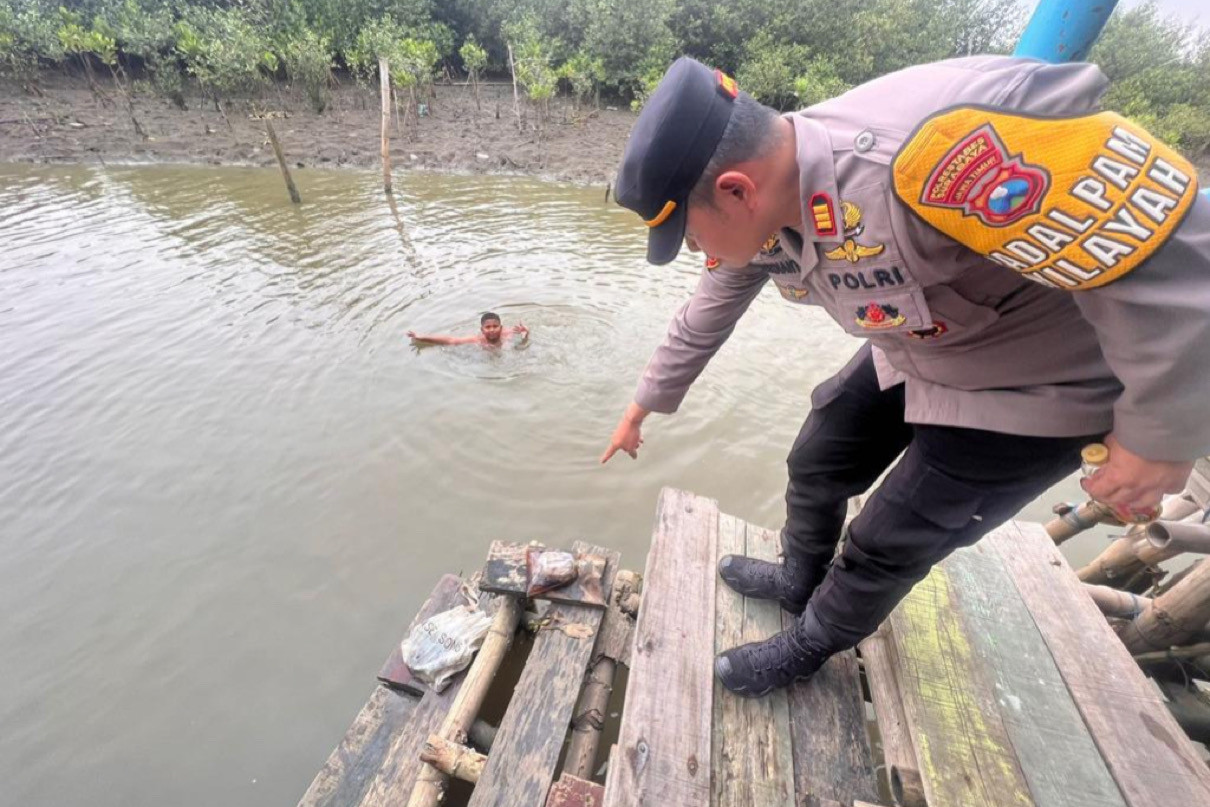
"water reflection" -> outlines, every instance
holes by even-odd
[[[300,794],[370,690],[374,671],[440,573],[475,569],[490,538],[590,539],[619,548],[630,566],[641,567],[659,487],[672,484],[716,497],[726,511],[771,527],[780,524],[785,454],[804,417],[809,389],[844,363],[857,344],[818,312],[786,305],[772,292],[762,295],[675,417],[651,419],[642,459],[598,467],[597,458],[669,316],[692,290],[698,269],[691,258],[657,270],[643,264],[643,239],[628,213],[601,201],[601,191],[513,179],[406,174],[397,177],[397,223],[373,173],[297,171],[304,205],[290,205],[276,171],[243,169],[0,167],[0,605],[4,686],[0,690],[0,774],[12,804],[288,804]],[[527,350],[411,349],[406,330],[473,333],[485,309],[531,327]],[[1051,496],[1026,512],[1042,519]]]

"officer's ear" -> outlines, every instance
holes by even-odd
[[[738,202],[744,207],[750,209],[755,208],[756,186],[750,176],[740,171],[731,170],[720,174],[715,183],[718,201],[725,201]]]

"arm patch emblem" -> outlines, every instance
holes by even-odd
[[[947,110],[926,120],[895,156],[893,171],[896,196],[926,222],[953,239],[1036,282],[1065,290],[1084,290],[1104,285],[1134,270],[1167,240],[1195,199],[1197,182],[1194,166],[1142,128],[1111,112],[1073,118],[1037,118],[969,106]]]

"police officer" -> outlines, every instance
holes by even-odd
[[[812,391],[810,413],[791,451],[780,564],[727,555],[718,564],[722,580],[744,595],[775,600],[799,617],[792,630],[719,654],[714,671],[727,689],[754,697],[813,674],[827,658],[868,636],[932,566],[958,547],[972,544],[1078,466],[1081,446],[1103,438],[1111,448],[1109,464],[1084,483],[1091,497],[1123,507],[1146,507],[1184,486],[1194,458],[1210,450],[1210,200],[1198,196],[1193,166],[1144,130],[1114,114],[1095,111],[1106,80],[1092,64],[1053,65],[1009,57],[979,56],[908,68],[797,113],[782,116],[751,99],[728,76],[685,57],[673,63],[632,129],[616,184],[616,198],[648,225],[648,262],[666,265],[684,244],[709,256],[697,289],[671,323],[601,461],[622,450],[635,457],[648,412],[671,413],[763,286],[771,281],[790,304],[822,306],[846,332],[868,339],[845,368]],[[837,555],[847,499],[870,486],[900,457],[851,526]],[[807,339],[776,349],[811,350]]]

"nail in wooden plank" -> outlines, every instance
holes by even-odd
[[[1210,772],[1161,700],[1081,586],[1080,582],[1039,525],[1013,521],[995,530],[985,541],[1005,565],[1047,645],[1063,679],[1125,799],[1131,807],[1171,804],[1210,804]]]
[[[714,681],[712,774],[713,782],[710,804],[722,807],[794,807],[795,800],[789,705],[786,691],[776,691],[761,699],[739,698]],[[767,639],[781,630],[781,611],[777,602],[748,599],[724,585],[716,585],[715,652],[721,652],[745,643]],[[730,515],[719,514],[717,555],[735,554],[777,561],[776,541],[765,531],[751,526]]]
[[[596,640],[596,633],[604,613],[601,609],[582,605],[552,605],[547,615],[547,623],[538,634],[497,733],[493,749],[469,803],[469,807],[504,807],[512,805],[541,805],[546,801]],[[617,571],[618,553],[577,543],[575,552],[597,554],[606,558],[605,583],[608,587]]]
[[[652,545],[647,561],[643,604],[638,619],[615,775],[611,770],[612,788],[607,787],[606,807],[631,807],[708,804],[710,795],[715,593],[718,522],[718,503],[670,488],[661,493]]]

